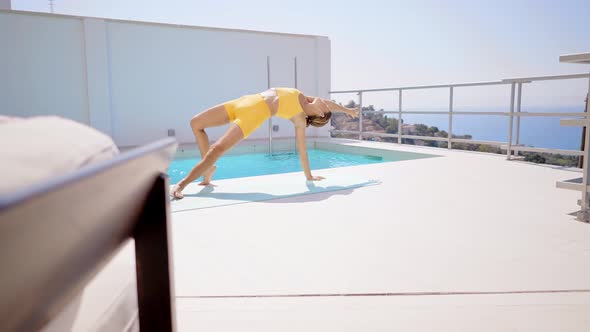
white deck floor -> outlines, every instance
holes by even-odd
[[[578,173],[568,170],[505,160],[505,156],[367,142],[354,142],[346,144],[440,155],[441,157],[322,170],[313,173],[326,176],[352,173],[382,180],[382,184],[340,192],[332,192],[174,213],[172,217],[178,326],[180,331],[245,331],[390,331],[396,329],[407,331],[587,331],[590,321],[590,225],[576,221],[571,213],[577,210],[578,192],[555,189],[555,181],[575,177]],[[347,294],[372,296],[338,296],[207,298],[201,296],[264,295],[303,295]],[[265,181],[271,185],[278,175],[215,181],[221,187],[225,181]]]

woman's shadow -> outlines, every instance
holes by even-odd
[[[363,182],[346,186],[328,186],[324,187],[311,181],[306,181],[307,191],[289,194],[279,195],[257,192],[237,193],[219,192],[215,192],[215,186],[206,186],[197,193],[193,194],[184,194],[188,197],[208,197],[223,200],[241,201],[245,202],[262,201],[270,203],[301,203],[313,201],[319,201],[327,199],[333,196],[342,195],[349,195],[355,189],[366,186],[381,183],[377,180],[370,180]]]

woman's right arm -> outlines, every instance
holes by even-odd
[[[316,181],[324,179],[323,177],[319,176],[313,176],[310,169],[309,162],[306,145],[306,136],[305,132],[306,128],[303,126],[297,127],[296,125],[295,129],[296,137],[296,143],[301,164],[303,172],[305,176],[308,181]]]

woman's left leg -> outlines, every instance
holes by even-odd
[[[172,190],[171,195],[176,198],[183,198],[182,191],[187,185],[201,176],[206,171],[226,152],[243,139],[243,134],[241,128],[234,123],[231,123],[229,128],[222,137],[218,139],[215,143],[210,146],[207,152],[198,164],[190,171],[188,175],[177,183]]]

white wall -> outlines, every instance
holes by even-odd
[[[58,114],[87,124],[89,120],[85,72],[84,39],[81,19],[66,17],[56,17],[45,15],[23,15],[0,11],[0,44],[2,49],[0,53],[0,114],[26,116],[48,114]]]
[[[0,9],[11,9],[11,0],[0,0]]]
[[[178,141],[184,144],[195,141],[189,126],[190,118],[204,109],[245,94],[261,92],[267,87],[266,60],[270,56],[271,86],[294,86],[294,56],[298,64],[298,88],[305,93],[327,97],[330,89],[330,41],[325,37],[294,35],[110,20],[32,13],[0,11],[0,45],[8,45],[0,55],[0,113],[23,116],[42,114],[59,114],[88,124],[112,136],[119,146],[130,146],[142,144],[167,136],[167,129],[175,129]],[[272,137],[287,137],[295,135],[292,126],[287,120],[273,118],[273,124],[278,124],[280,129]],[[254,139],[268,137],[268,128],[266,123],[249,137]],[[222,134],[225,126],[209,130],[210,138],[214,140]],[[328,135],[327,128],[321,130],[309,129],[309,135]]]
[[[85,38],[86,71],[88,98],[88,110],[90,118],[90,125],[112,136],[113,134],[113,119],[111,106],[112,102],[111,93],[110,66],[108,56],[108,51],[109,47],[106,30],[106,24],[103,19],[83,19],[84,34]]]

